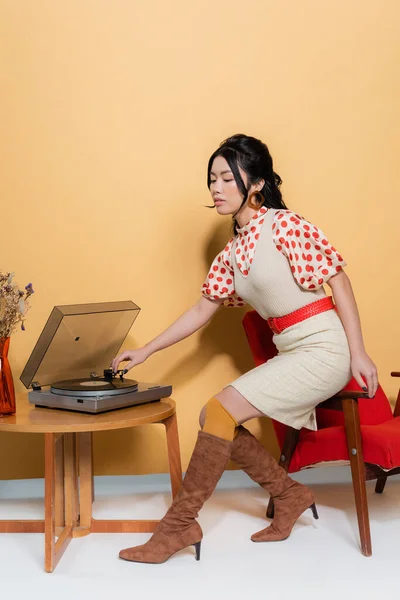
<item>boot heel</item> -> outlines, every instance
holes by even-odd
[[[193,545],[195,549],[196,554],[195,557],[198,562],[200,560],[201,542],[200,540],[199,542],[198,542],[194,544]]]
[[[311,505],[310,508],[312,511],[314,519],[319,519],[318,513],[317,510],[315,503]]]

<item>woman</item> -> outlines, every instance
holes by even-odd
[[[209,159],[208,184],[218,215],[233,215],[234,235],[213,262],[203,287],[201,299],[160,335],[142,348],[124,352],[113,360],[112,367],[115,372],[121,361],[128,361],[127,370],[145,361],[150,355],[187,337],[205,325],[222,305],[240,306],[247,302],[268,322],[273,332],[278,355],[232,382],[208,402],[201,412],[198,438],[181,489],[151,538],[146,544],[121,551],[120,558],[136,562],[160,563],[187,546],[194,545],[199,560],[202,531],[196,520],[198,512],[213,491],[230,458],[273,496],[275,511],[272,524],[251,537],[254,542],[283,540],[288,537],[296,520],[309,507],[318,518],[312,492],[305,486],[292,480],[242,424],[251,419],[265,415],[298,429],[303,428],[316,429],[315,406],[342,389],[353,375],[360,387],[373,396],[378,385],[376,368],[364,349],[359,317],[350,282],[343,270],[345,262],[319,229],[288,209],[282,199],[280,190],[281,178],[274,172],[272,159],[266,145],[255,138],[239,134],[225,140]],[[336,307],[324,291],[324,283],[331,288]]]

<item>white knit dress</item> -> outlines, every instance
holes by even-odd
[[[211,299],[225,299],[225,306],[242,306],[247,302],[264,318],[283,316],[326,296],[323,285],[346,264],[336,250],[328,241],[322,231],[291,211],[261,208],[246,226],[240,229],[213,262],[202,290],[203,295]],[[264,364],[248,372],[229,384],[241,393],[246,400],[267,416],[298,429],[303,427],[316,430],[315,406],[342,389],[351,378],[349,349],[346,335],[336,311],[330,310],[309,318],[274,335],[273,340],[278,350],[278,355]]]

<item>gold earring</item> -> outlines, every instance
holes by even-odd
[[[262,205],[264,201],[264,199],[262,195],[259,191],[256,191],[249,197],[247,202],[249,207],[255,210],[258,210]]]

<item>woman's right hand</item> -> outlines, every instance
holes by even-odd
[[[114,372],[118,371],[119,364],[122,362],[129,361],[127,365],[124,368],[125,372],[129,371],[133,367],[142,363],[149,357],[149,352],[143,347],[135,350],[129,350],[125,351],[112,360],[111,367]]]

